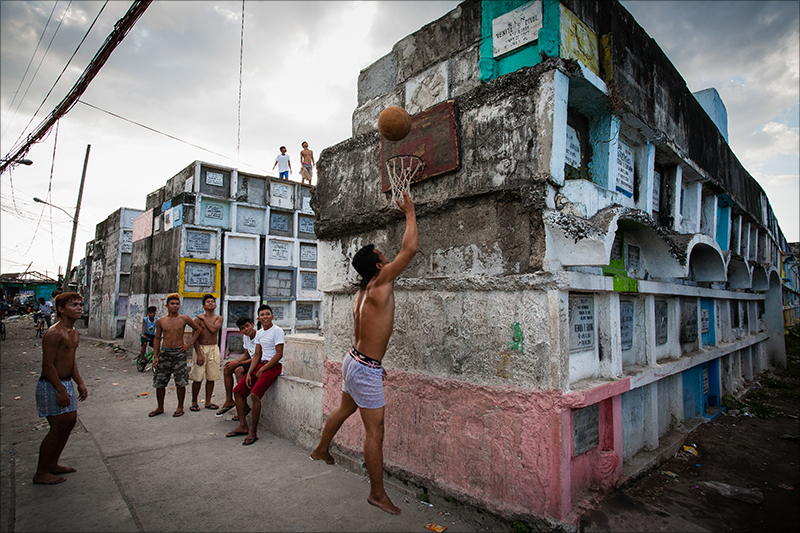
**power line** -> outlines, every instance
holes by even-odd
[[[18,145],[9,154],[0,165],[0,174],[28,152],[33,144],[39,141],[44,134],[53,126],[55,122],[69,111],[73,107],[106,62],[115,48],[119,45],[136,22],[143,14],[153,0],[135,0],[126,14],[118,21],[113,30],[74,86],[67,95],[48,117],[41,124],[36,131],[28,136],[24,143]]]
[[[54,4],[45,26],[29,62],[17,88],[7,111],[7,114],[10,113],[12,107],[32,63],[48,27],[57,6],[58,2],[57,0]],[[20,106],[27,92],[36,76],[39,70],[38,66],[36,71],[30,80],[24,95],[20,100]],[[19,105],[9,120],[9,125],[13,120],[19,107]],[[46,50],[42,58],[42,62],[47,53]],[[3,133],[4,135],[9,127],[8,125]],[[54,38],[58,28],[52,37]],[[43,63],[40,61],[39,66]],[[52,44],[52,40],[51,38],[50,44]],[[62,22],[64,17],[62,15]],[[49,44],[47,49],[49,51]]]
[[[17,141],[18,142],[22,137],[39,112],[69,66],[71,62],[88,36],[100,16],[104,10],[109,0],[106,1],[85,33],[83,37],[67,62],[59,75],[37,109],[36,110],[30,120],[21,133]]]
[[[227,156],[195,144],[189,142],[174,136],[137,122],[114,113],[88,103],[82,100],[78,100],[78,102],[92,108],[122,120],[138,126],[150,131],[177,141],[182,143],[229,160],[234,161],[234,158]],[[245,163],[245,165],[249,166],[267,173],[268,171],[259,167]]]

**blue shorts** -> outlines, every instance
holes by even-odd
[[[288,180],[289,178],[289,171],[279,172],[279,178]]]
[[[54,386],[46,379],[40,377],[36,387],[36,401],[38,416],[43,417],[56,416],[72,412],[77,410],[77,399],[73,382],[71,378],[59,380],[64,386],[69,396],[70,402],[68,406],[64,407],[57,406],[57,392]]]
[[[367,363],[360,359],[352,350],[345,357],[342,366],[342,374],[343,378],[342,391],[349,394],[360,408],[377,409],[385,406],[385,400],[383,386],[383,379],[384,371],[379,362]]]

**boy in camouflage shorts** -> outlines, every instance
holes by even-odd
[[[184,413],[183,406],[188,378],[187,353],[197,339],[201,330],[189,316],[177,314],[181,303],[177,293],[168,295],[166,305],[169,314],[158,319],[156,323],[156,330],[154,342],[154,356],[153,365],[156,370],[153,380],[153,385],[156,389],[157,409],[149,413],[150,418],[164,413],[164,404],[165,392],[171,376],[174,376],[178,406],[172,417],[181,417]],[[183,336],[186,324],[194,330],[193,338],[187,343],[183,344]]]

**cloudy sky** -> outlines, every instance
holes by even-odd
[[[238,127],[241,2],[156,2],[151,5],[80,99],[86,103],[184,141],[177,141],[80,103],[28,155],[35,165],[18,167],[1,175],[0,272],[20,272],[28,268],[54,276],[67,263],[72,223],[65,213],[32,201],[39,196],[73,214],[87,145],[91,147],[73,266],[84,255],[85,243],[94,237],[95,225],[121,206],[143,209],[147,195],[196,159],[269,175],[279,146],[286,145],[296,171],[301,142],[306,139],[317,157],[323,149],[350,137],[359,71],[389,52],[394,43],[456,7],[459,2],[246,2],[240,136]],[[738,157],[766,191],[789,241],[800,241],[798,214],[798,102],[799,13],[798,2],[624,2],[626,6],[682,73],[692,91],[716,86],[727,106],[730,144]],[[31,133],[67,94],[131,2],[109,2],[87,35],[104,2],[66,0],[34,2],[0,1],[0,150],[4,158],[23,133]]]

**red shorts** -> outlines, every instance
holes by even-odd
[[[283,366],[279,363],[274,367],[263,372],[257,380],[252,388],[247,386],[246,374],[237,384],[232,391],[241,395],[247,398],[251,393],[257,395],[260,399],[272,384],[280,373]],[[254,370],[254,375],[262,365],[267,363],[259,363]]]

